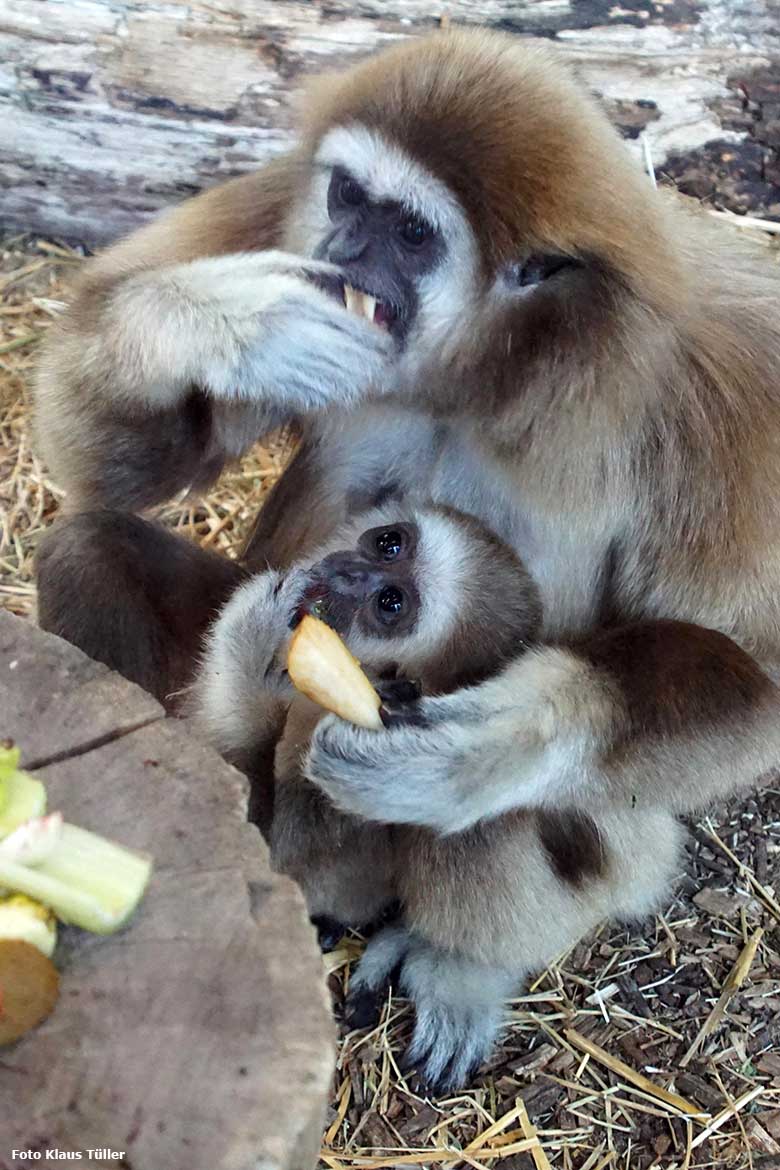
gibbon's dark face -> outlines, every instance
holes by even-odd
[[[419,536],[417,525],[409,522],[399,522],[369,529],[360,536],[354,549],[330,553],[309,571],[309,582],[298,615],[299,620],[306,614],[317,616],[346,638],[352,630],[370,638],[392,638],[409,634],[415,629],[420,611],[420,597],[415,578],[415,557]]]
[[[327,207],[330,229],[315,250],[315,258],[333,263],[341,268],[341,279],[334,282],[326,278],[326,289],[342,299],[349,310],[365,316],[378,326],[390,332],[401,343],[414,322],[418,308],[418,286],[421,278],[433,271],[442,260],[446,251],[444,240],[433,225],[398,202],[373,200],[363,186],[344,167],[333,168],[327,195]]]

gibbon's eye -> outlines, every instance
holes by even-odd
[[[572,256],[556,253],[536,253],[530,255],[521,263],[516,266],[516,281],[519,286],[524,287],[535,285],[543,282],[565,269],[582,267],[582,262]]]
[[[342,204],[350,206],[360,206],[364,201],[364,193],[359,184],[349,177],[343,177],[339,183],[338,188],[338,199]]]
[[[377,608],[381,617],[385,620],[397,617],[403,612],[405,599],[401,590],[394,586],[386,586],[378,595],[376,601]]]
[[[427,242],[433,233],[433,229],[423,220],[416,216],[408,215],[401,220],[398,230],[404,243],[413,248],[418,248]]]
[[[401,533],[396,530],[386,530],[378,535],[376,539],[376,549],[383,560],[388,562],[394,560],[400,552],[402,547],[402,538]]]

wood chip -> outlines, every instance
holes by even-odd
[[[691,1142],[691,1148],[696,1149],[713,1134],[719,1130],[728,1120],[738,1113],[764,1092],[763,1086],[757,1086],[745,1093],[714,1117],[702,1132]]]
[[[745,1124],[745,1130],[752,1146],[764,1153],[771,1155],[780,1155],[780,1143],[767,1132],[761,1125],[756,1117],[749,1117]]]

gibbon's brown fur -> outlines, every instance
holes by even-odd
[[[426,388],[442,413],[478,413],[481,431],[504,459],[546,464],[534,469],[555,500],[586,490],[586,500],[612,488],[636,493],[640,528],[635,549],[619,551],[631,566],[613,601],[620,616],[642,611],[636,588],[659,576],[678,594],[695,575],[694,594],[682,602],[694,616],[714,602],[725,579],[757,571],[767,555],[778,570],[777,549],[767,549],[767,535],[774,530],[780,477],[780,321],[777,277],[696,214],[657,194],[626,153],[615,149],[614,131],[546,45],[457,32],[422,43],[406,43],[315,89],[305,139],[311,148],[328,127],[358,121],[381,131],[455,191],[478,241],[486,284],[524,248],[590,256],[606,278],[596,284],[591,305],[576,304],[576,314],[550,321],[545,303],[518,321],[512,307],[473,329],[473,353],[458,351]],[[550,484],[550,474],[568,466],[584,432],[597,441],[600,458],[584,484],[579,475]],[[754,648],[775,657],[780,635],[776,597],[769,630],[756,631]],[[525,389],[518,398],[518,369],[506,357],[516,353]],[[479,370],[479,389],[457,374]],[[731,612],[724,623],[736,633],[741,621]]]
[[[475,687],[421,700],[419,725],[370,733],[327,719],[318,722],[303,768],[341,811],[446,840],[458,833],[459,847],[423,850],[408,860],[407,927],[382,933],[367,950],[353,984],[371,991],[397,963],[417,1013],[412,1052],[432,1079],[456,1083],[487,1053],[513,980],[607,913],[636,914],[651,908],[675,871],[680,832],[675,816],[751,783],[780,756],[775,691],[742,652],[780,671],[780,275],[716,226],[652,188],[600,111],[550,46],[489,32],[451,30],[395,47],[346,73],[315,83],[304,117],[300,145],[270,166],[190,201],[91,262],[68,312],[47,335],[36,390],[37,429],[42,450],[70,505],[140,508],[192,482],[204,482],[272,425],[297,418],[304,429],[300,452],[273,492],[244,553],[247,568],[286,567],[320,545],[355,510],[393,499],[399,513],[434,502],[474,516],[519,555],[541,592],[544,645]],[[422,217],[435,246],[427,268],[391,256],[367,278],[356,252],[377,249],[375,236],[323,269],[334,235],[353,223],[340,201],[339,171],[358,184],[363,211]],[[406,289],[404,332],[395,334],[344,310],[327,281],[379,295],[384,287]],[[79,640],[101,589],[70,590],[65,571],[40,579],[46,607],[64,618],[59,632]],[[564,908],[570,892],[549,861],[552,846],[560,870],[581,875],[576,923]],[[589,817],[610,859],[609,880],[594,869],[596,839],[578,816]],[[502,953],[480,958],[492,938]],[[732,658],[724,634],[742,649]]]
[[[499,265],[526,249],[554,247],[589,257],[604,274],[579,302],[551,303],[542,288],[536,307],[519,315],[514,304],[479,306],[468,346],[427,371],[425,385],[437,413],[479,415],[481,432],[503,463],[522,461],[522,480],[531,479],[534,494],[569,505],[623,496],[632,500],[635,530],[617,551],[622,563],[611,602],[620,615],[639,616],[650,599],[661,614],[677,601],[693,619],[714,609],[720,624],[773,657],[779,635],[776,603],[767,589],[757,614],[744,587],[766,556],[779,569],[769,543],[780,480],[780,424],[777,388],[780,348],[776,280],[717,232],[656,194],[615,144],[613,132],[546,46],[520,44],[490,34],[450,33],[396,48],[345,76],[319,83],[304,150],[186,203],[91,263],[71,310],[45,346],[38,391],[38,435],[54,472],[74,497],[105,503],[112,470],[119,480],[121,503],[149,502],[148,483],[157,496],[216,472],[224,455],[213,425],[183,426],[181,439],[166,419],[111,400],[113,352],[91,352],[107,299],[128,274],[197,258],[277,246],[284,236],[283,216],[304,184],[317,135],[339,118],[371,123],[433,169],[461,197],[480,244],[486,290]],[[167,444],[149,467],[149,448],[163,437]],[[590,459],[572,458],[588,434]],[[103,443],[111,448],[111,468],[107,468]],[[122,437],[116,452],[106,435]]]

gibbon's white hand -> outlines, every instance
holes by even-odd
[[[254,576],[235,592],[212,627],[206,640],[197,679],[193,687],[194,705],[208,737],[222,753],[245,750],[267,737],[281,701],[288,701],[293,692],[286,673],[286,646],[291,634],[291,626],[307,582],[306,573],[301,569],[294,569],[285,574],[272,570]]]
[[[550,779],[553,754],[544,718],[543,705],[512,703],[510,696],[492,680],[478,687],[465,689],[449,696],[421,699],[416,705],[416,720],[381,731],[365,731],[332,716],[319,721],[305,766],[305,773],[343,810],[373,821],[422,825],[444,834],[461,831],[483,818],[495,816],[509,808],[537,800]]]
[[[284,413],[307,413],[329,406],[348,407],[364,396],[368,387],[382,383],[395,346],[388,333],[344,306],[338,267],[277,251],[204,258],[138,274],[125,281],[107,304],[102,325],[105,337],[124,358],[117,393],[129,399],[140,398],[152,406],[167,406],[177,401],[193,383],[218,400],[261,402]]]

